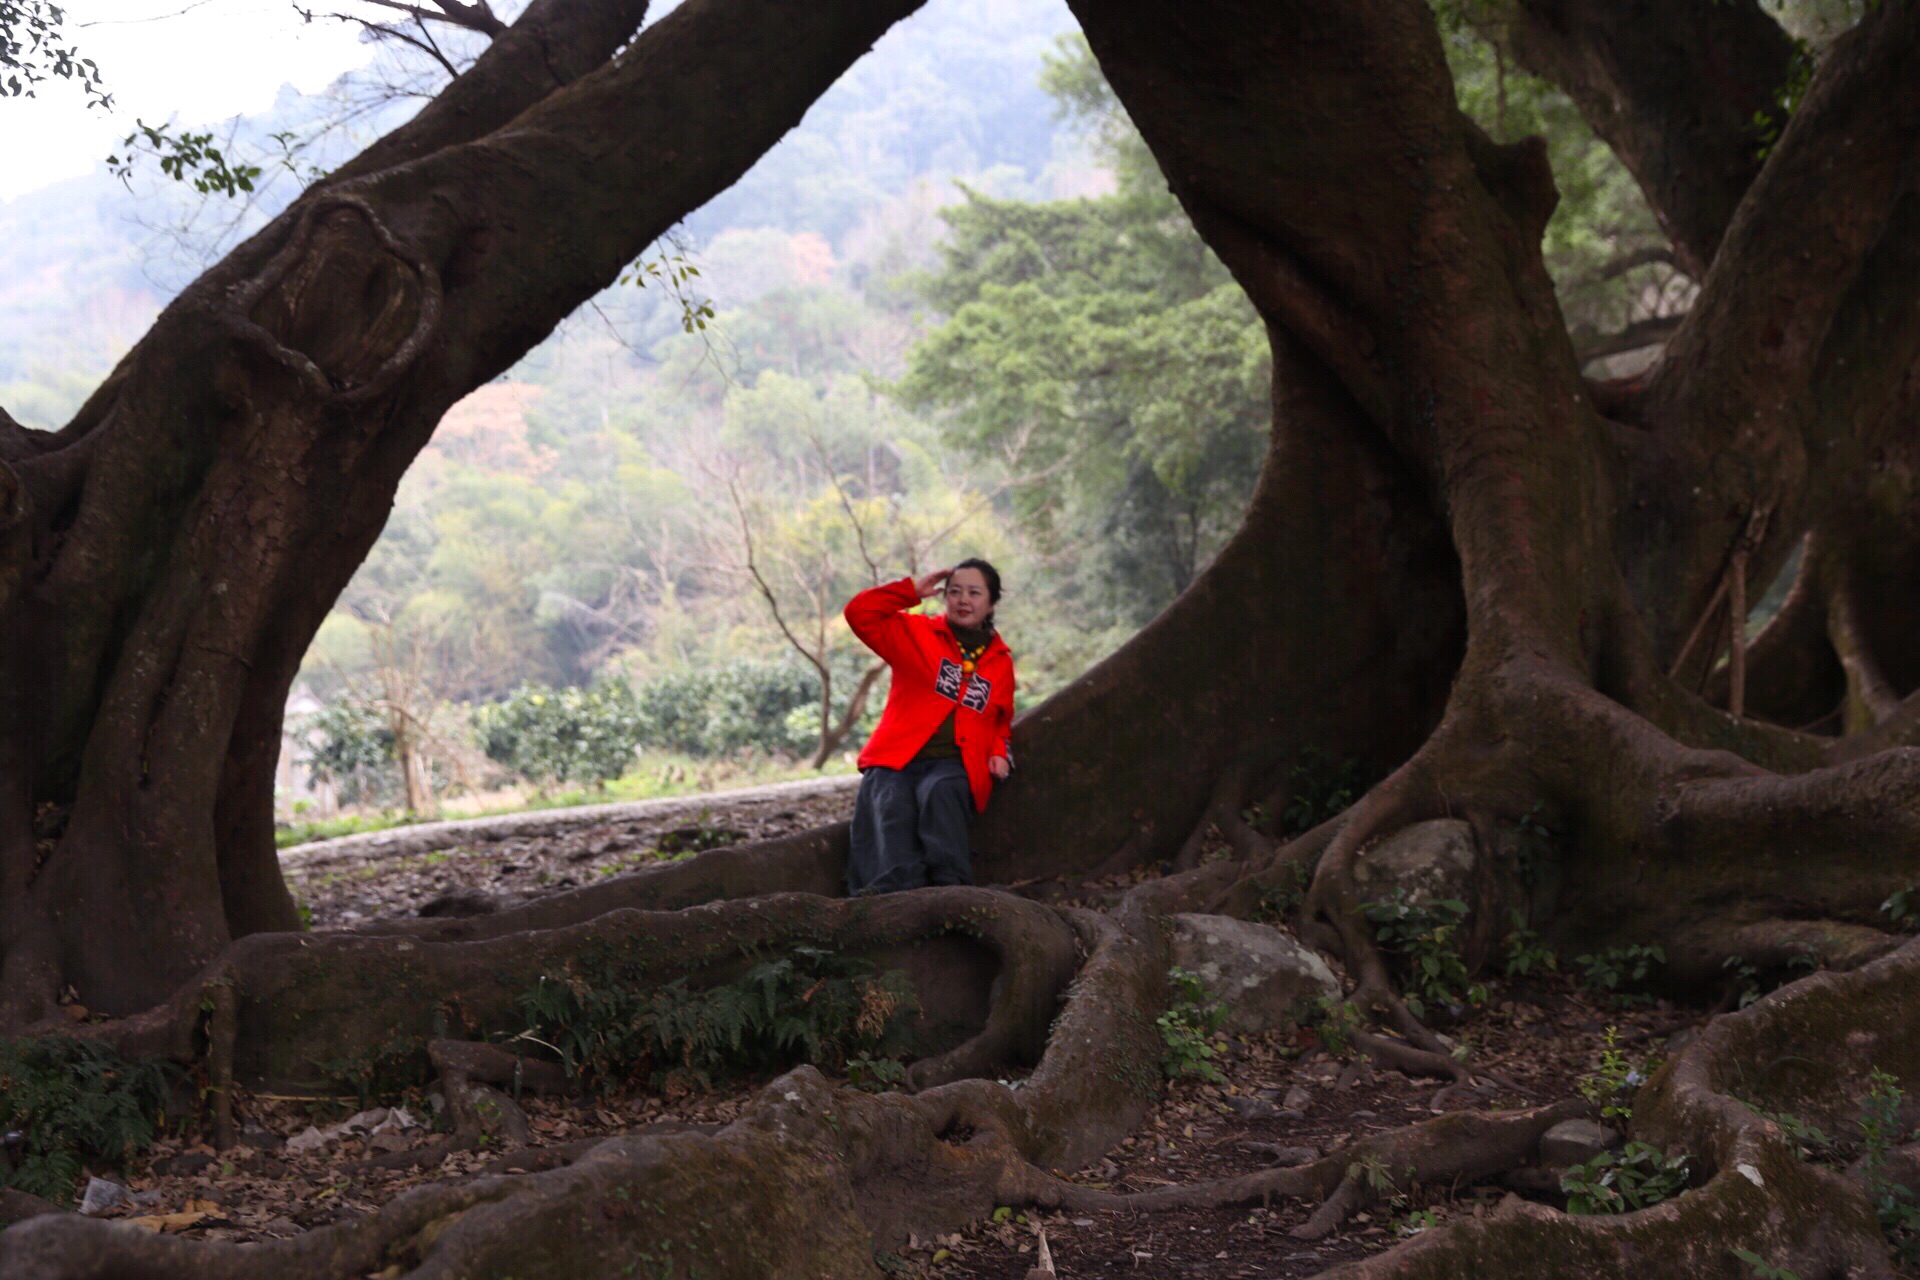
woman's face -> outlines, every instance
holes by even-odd
[[[946,581],[944,594],[947,616],[950,622],[964,627],[977,627],[982,625],[991,612],[992,606],[984,573],[976,568],[967,567],[956,570]]]

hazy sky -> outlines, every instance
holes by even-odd
[[[95,168],[134,127],[136,117],[152,123],[176,119],[183,125],[198,125],[267,108],[283,83],[311,93],[369,58],[370,51],[347,24],[319,19],[307,25],[287,0],[76,0],[66,7],[66,31],[72,42],[96,61],[115,100],[112,112],[86,108],[84,95],[66,81],[43,82],[35,99],[0,98],[0,131],[6,163],[0,166],[0,199],[8,199]]]

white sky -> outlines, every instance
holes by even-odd
[[[38,86],[38,97],[0,100],[0,199],[9,199],[93,169],[132,131],[137,117],[151,124],[176,118],[182,125],[200,125],[268,108],[283,83],[313,93],[371,57],[371,49],[358,40],[358,28],[323,18],[304,24],[289,0],[72,0],[66,7],[65,33],[82,54],[96,60],[115,103],[111,113],[85,107],[85,96],[72,84],[52,78]]]

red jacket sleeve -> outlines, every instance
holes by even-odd
[[[855,635],[890,666],[915,652],[905,612],[919,603],[920,597],[913,578],[907,577],[894,582],[865,590],[857,594],[845,607],[844,617]]]

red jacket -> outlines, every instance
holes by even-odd
[[[987,762],[994,756],[1010,758],[1009,733],[1014,707],[1014,670],[1011,652],[996,632],[969,679],[963,672],[961,649],[945,617],[906,613],[921,600],[912,577],[858,593],[847,605],[843,614],[854,633],[892,668],[892,682],[880,722],[857,760],[860,767],[900,768],[910,762],[950,712],[955,716],[955,733],[977,810],[985,810],[993,785]]]

